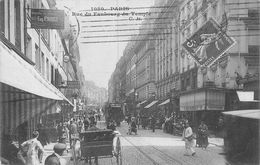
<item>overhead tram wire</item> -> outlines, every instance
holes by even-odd
[[[112,24],[108,25],[109,24],[103,25],[99,25],[91,26],[87,26],[85,25],[81,27],[85,28],[92,28],[96,27],[94,28],[99,27],[109,27],[124,26],[130,26],[145,25],[152,25],[157,24],[157,25],[161,24],[162,25],[166,24],[170,24],[170,22],[166,22],[164,23],[153,23],[141,24],[143,23],[135,24],[124,24],[110,25]]]
[[[139,29],[124,29],[110,30],[103,30],[89,31],[83,31],[80,33],[84,33],[99,32],[109,32],[124,31],[135,31],[139,30],[137,31],[144,30],[150,30],[150,28],[141,28]],[[162,29],[160,30],[170,29],[168,28],[154,28],[157,29]]]
[[[80,38],[94,38],[109,37],[120,37],[135,36],[139,36],[154,35],[159,35],[154,33],[150,33],[148,34],[138,34],[124,35],[109,35],[95,36],[84,36]],[[159,33],[163,35],[166,34],[172,34],[170,33]]]
[[[97,43],[105,43],[118,42],[122,42],[137,41],[145,41],[158,40],[159,39],[150,39],[135,40],[134,40],[129,39],[125,40],[111,40],[97,41],[86,41],[80,42],[84,44]],[[166,40],[164,39],[160,39],[159,40]]]
[[[91,44],[100,43],[104,43],[119,42],[126,42],[139,41],[143,41],[158,40],[166,40],[164,39],[148,39],[138,40],[134,40],[128,39],[130,40],[126,40],[110,41],[100,41],[84,42],[80,42],[84,44],[89,44],[93,43]],[[127,21],[130,19],[118,19],[114,20],[102,20],[82,21],[80,21],[84,23],[87,22],[98,22],[113,21]],[[164,19],[168,20],[167,19],[171,20],[173,18],[169,17],[164,17],[160,18],[156,17],[158,18],[146,18],[146,20],[153,20]],[[167,10],[171,8],[172,7],[174,7],[173,3],[174,4],[173,2],[170,6],[165,6],[163,7],[168,9]],[[150,29],[149,27],[148,31]],[[151,6],[150,8],[152,8]],[[139,28],[138,30],[140,30]]]

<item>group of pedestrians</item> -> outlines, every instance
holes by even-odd
[[[194,134],[191,127],[190,126],[188,120],[185,120],[183,127],[184,127],[182,136],[184,141],[185,141],[185,147],[186,151],[185,155],[190,155],[190,153],[193,157],[196,153],[194,149],[195,146],[201,147],[202,149],[206,149],[209,143],[208,142],[208,128],[204,121],[201,121],[201,123],[199,126],[198,131],[196,137]],[[196,140],[196,145],[195,142],[195,138]]]
[[[148,121],[144,121],[144,118],[139,115],[135,116],[137,117],[132,116],[128,116],[126,119],[127,122],[129,126],[128,133],[129,134],[131,135],[133,133],[137,134],[137,130],[141,127],[139,126],[142,125],[142,128],[146,129],[149,125],[149,128],[153,131],[151,132],[155,132],[156,122],[157,121],[155,117],[152,115],[146,120]],[[148,123],[150,124],[147,124]]]
[[[66,149],[66,144],[61,143],[57,143],[53,148],[54,152],[46,158],[44,162],[43,163],[43,158],[44,150],[43,146],[39,140],[39,135],[40,135],[38,131],[33,131],[32,136],[32,138],[24,142],[18,146],[13,142],[11,137],[9,136],[5,136],[4,138],[5,142],[3,148],[4,146],[5,151],[9,151],[7,152],[3,152],[1,160],[2,164],[11,165],[42,165],[40,164],[49,165],[64,165],[66,164],[66,160],[60,157]]]

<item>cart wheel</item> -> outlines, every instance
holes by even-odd
[[[119,137],[117,138],[116,147],[116,153],[117,165],[122,165],[122,156],[121,149],[121,145]]]

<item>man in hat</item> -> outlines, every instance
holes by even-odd
[[[66,160],[60,156],[64,155],[63,154],[63,153],[66,149],[66,144],[62,143],[57,143],[56,145],[55,143],[54,149],[53,147],[54,153],[48,156],[45,161],[45,165],[64,165],[66,164]]]

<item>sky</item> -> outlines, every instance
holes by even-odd
[[[139,31],[133,29],[138,29],[142,21],[146,16],[145,14],[139,15],[134,15],[137,13],[144,13],[150,10],[148,8],[154,4],[154,0],[57,0],[57,6],[62,9],[63,5],[69,8],[73,11],[79,15],[77,17],[80,23],[80,34],[78,40],[80,50],[80,54],[81,58],[80,64],[83,68],[83,71],[86,79],[94,82],[98,86],[107,88],[109,79],[115,68],[117,62],[123,54],[124,49],[127,43],[128,42],[103,42],[106,41],[116,41],[129,40],[131,36],[121,36],[124,35],[129,35],[138,34]],[[110,13],[115,14],[121,14],[118,16],[94,16],[95,12],[98,14]],[[121,7],[121,10],[117,11],[115,7]],[[121,15],[125,12],[130,14],[128,15]],[[79,13],[84,14],[84,16],[80,16]],[[100,43],[89,43],[91,42],[102,42]],[[141,18],[141,20],[137,20],[135,19]],[[116,21],[109,21],[114,20]]]

